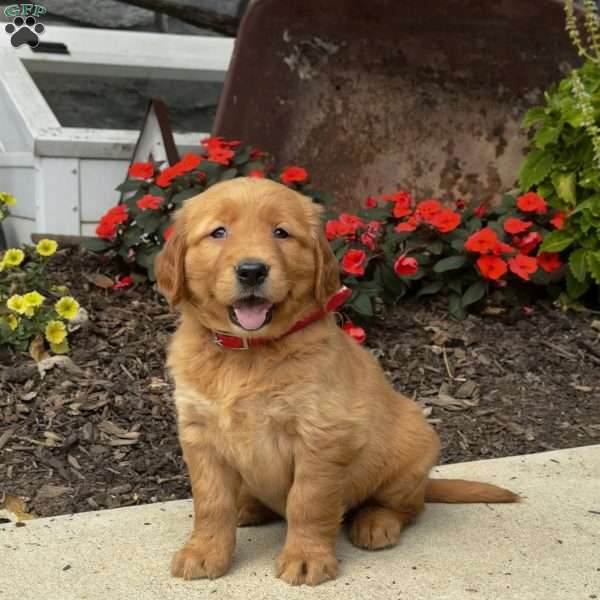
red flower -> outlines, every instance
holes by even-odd
[[[120,278],[118,282],[113,285],[112,289],[120,289],[128,287],[134,285],[134,281],[132,277],[130,276],[126,276],[121,278]]]
[[[384,201],[391,202],[400,203],[404,206],[411,206],[413,199],[411,194],[408,191],[400,190],[392,194],[384,194],[382,197]]]
[[[365,271],[364,267],[367,256],[365,252],[361,250],[348,250],[343,257],[341,262],[343,270],[348,273],[361,276]]]
[[[226,147],[220,146],[208,146],[208,160],[217,163],[224,165],[229,165],[231,159],[235,155],[234,151]]]
[[[300,167],[290,166],[292,167],[288,167],[281,173],[280,178],[282,182],[288,185],[292,183],[300,183],[305,182],[308,178],[308,174],[306,170]]]
[[[331,240],[351,235],[355,232],[352,227],[339,221],[335,220],[331,220],[326,223],[325,230],[326,235],[327,239],[331,241]]]
[[[415,215],[412,215],[408,220],[399,224],[395,226],[394,230],[399,233],[410,232],[415,231],[417,227],[417,220]]]
[[[455,205],[457,209],[462,210],[466,207],[466,201],[463,199],[458,199],[455,201]]]
[[[403,255],[396,260],[394,264],[394,270],[398,276],[409,276],[414,274],[418,271],[419,265],[417,260],[412,257],[408,257]]]
[[[393,216],[397,218],[401,218],[407,216],[411,214],[412,210],[409,206],[405,206],[400,202],[395,202],[392,212]]]
[[[199,165],[203,160],[203,158],[195,154],[190,154],[185,155],[178,163],[173,166],[174,171],[179,175],[183,175],[188,172],[192,171],[199,166]]]
[[[566,217],[566,213],[561,211],[557,211],[554,215],[550,222],[556,229],[561,229],[563,228]]]
[[[478,218],[480,219],[484,217],[487,212],[487,206],[483,204],[480,204],[474,211],[474,215]]]
[[[254,159],[260,158],[267,155],[268,154],[264,152],[257,148],[252,148],[250,152],[250,156],[253,160]]]
[[[508,262],[509,269],[517,276],[524,280],[529,280],[529,276],[537,271],[538,265],[537,261],[535,258],[522,254],[517,254],[517,255],[509,259]]]
[[[160,187],[165,188],[170,186],[172,182],[179,174],[175,167],[167,167],[162,171],[156,179],[156,184]]]
[[[530,254],[540,244],[542,240],[542,236],[537,232],[531,232],[521,238],[513,238],[513,242],[519,249],[521,253],[526,254]]]
[[[467,240],[463,246],[469,251],[484,254],[488,253],[493,251],[499,241],[496,233],[491,229],[486,227],[472,234]]]
[[[533,192],[528,192],[517,198],[517,207],[524,212],[532,212],[545,214],[547,211],[547,206],[544,198]]]
[[[151,162],[138,162],[131,165],[128,172],[130,177],[137,179],[149,179],[153,176],[154,172],[154,164]]]
[[[380,231],[382,226],[382,222],[375,220],[373,220],[368,223],[367,228],[368,232],[372,234],[374,234]]]
[[[374,198],[370,196],[366,198],[365,203],[364,203],[366,208],[376,208],[377,206],[377,200]]]
[[[226,140],[222,137],[208,137],[201,140],[201,144],[207,148],[208,150],[218,148],[233,148],[238,146],[242,144],[242,141],[232,140]]]
[[[503,242],[499,241],[492,250],[492,253],[496,256],[500,256],[503,254],[514,254],[517,250],[511,246]]]
[[[366,334],[363,328],[355,325],[349,320],[343,324],[342,329],[356,341],[361,344],[366,340]]]
[[[431,220],[431,224],[442,233],[447,233],[456,229],[459,225],[461,221],[461,216],[450,209],[445,209],[435,215]]]
[[[347,213],[340,213],[339,217],[339,221],[344,224],[351,226],[355,229],[358,227],[365,227],[364,223],[361,218],[356,215],[351,214]]]
[[[533,315],[535,311],[535,310],[533,307],[525,306],[522,309],[524,315],[528,317]]]
[[[265,175],[263,171],[259,169],[254,169],[256,170],[253,170],[248,173],[248,177],[253,178],[265,178]]]
[[[163,239],[166,241],[168,241],[171,236],[172,235],[174,226],[172,224],[168,226],[163,233]]]
[[[517,218],[508,218],[504,223],[504,231],[510,234],[516,234],[521,233],[525,231],[531,227],[533,223],[529,221],[524,221]]]
[[[505,261],[499,257],[488,255],[480,256],[476,263],[483,277],[492,280],[499,280],[507,271],[507,265]]]
[[[442,205],[438,200],[434,199],[428,199],[430,200],[425,200],[417,204],[416,208],[415,213],[418,217],[428,222],[431,222],[432,218],[436,215],[442,211]]]
[[[114,207],[113,207],[107,211],[107,213],[102,218],[114,224],[122,224],[127,220],[128,216],[127,208],[124,204],[120,204]]]
[[[537,257],[537,262],[540,267],[546,272],[550,273],[562,267],[562,264],[559,258],[559,254],[557,253],[541,252]]]
[[[365,232],[361,235],[360,239],[361,243],[365,245],[369,250],[373,251],[376,249],[376,245],[375,240],[370,233]]]
[[[115,224],[107,220],[102,219],[96,228],[95,232],[98,237],[108,240],[113,240],[117,232]]]
[[[158,196],[154,196],[147,194],[137,201],[136,203],[138,207],[143,210],[155,210],[159,208],[164,198]]]

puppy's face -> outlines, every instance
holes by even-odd
[[[185,314],[190,311],[206,328],[247,336],[277,336],[285,332],[298,317],[326,301],[339,285],[336,260],[321,232],[319,208],[309,199],[284,186],[268,180],[239,178],[213,186],[199,196],[190,200],[177,216],[173,234],[157,259],[156,271],[159,287],[173,305],[181,304]]]

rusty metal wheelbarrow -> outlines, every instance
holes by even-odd
[[[356,208],[368,194],[403,187],[422,197],[430,194],[486,200],[514,186],[526,139],[519,126],[524,110],[542,99],[543,90],[560,78],[562,67],[578,63],[565,31],[562,4],[559,0],[307,0],[254,0],[243,19],[215,123],[215,134],[249,141],[274,153],[281,167],[295,162],[309,168],[316,187],[335,193],[337,208]]]

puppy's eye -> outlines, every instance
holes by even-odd
[[[225,238],[227,235],[227,230],[223,227],[219,227],[212,231],[210,235],[212,238],[219,239]]]
[[[284,229],[280,227],[277,227],[273,232],[274,237],[281,239],[284,239],[289,237],[289,233]]]

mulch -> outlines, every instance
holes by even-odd
[[[97,274],[111,275],[110,267],[101,265],[96,256],[81,250],[60,250],[52,266],[53,282],[66,285],[89,313],[89,322],[72,335],[70,359],[41,375],[32,359],[14,360],[0,355],[0,492],[28,498],[27,509],[41,517],[190,497],[189,483],[177,441],[171,381],[165,367],[165,345],[177,322],[160,296],[147,284],[121,290],[104,289],[107,282]],[[368,343],[396,388],[420,403],[444,442],[441,462],[458,462],[600,443],[600,315],[588,312],[564,314],[548,304],[538,303],[529,317],[517,309],[498,316],[470,316],[462,323],[447,319],[442,301],[409,301],[383,311],[368,330]]]

